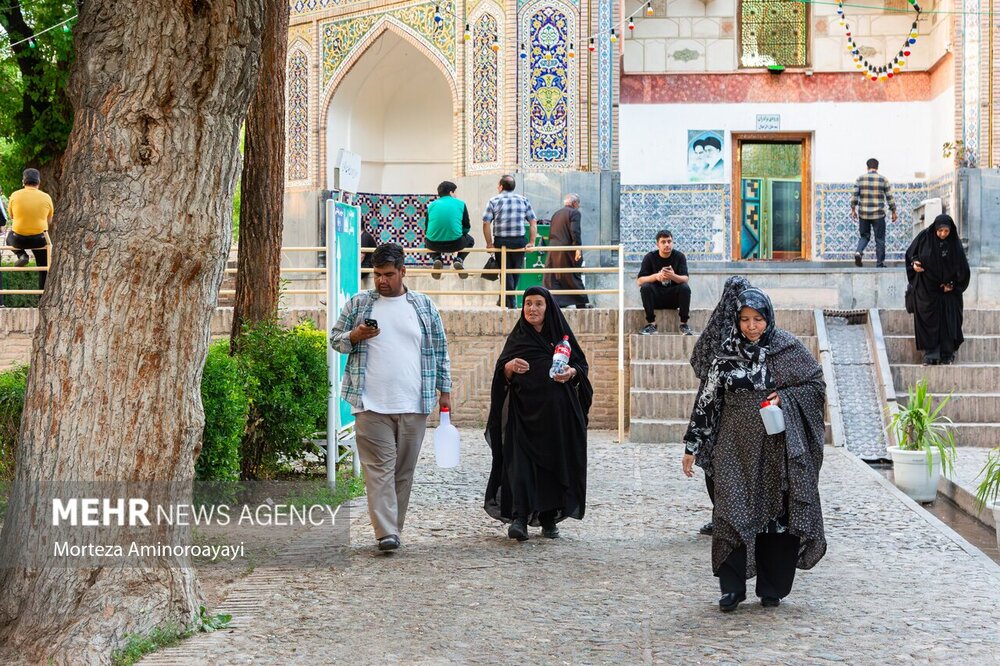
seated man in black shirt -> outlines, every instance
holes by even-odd
[[[637,279],[647,324],[640,332],[643,336],[657,333],[654,309],[678,309],[680,321],[679,332],[685,335],[693,335],[693,331],[688,324],[691,298],[691,294],[686,257],[682,252],[673,249],[672,233],[667,230],[660,230],[656,235],[657,250],[648,253],[643,259]]]

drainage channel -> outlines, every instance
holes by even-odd
[[[932,503],[919,505],[924,509],[936,517],[993,560],[1000,565],[1000,550],[994,530],[972,517],[963,509],[947,497],[939,492],[936,500]],[[891,464],[873,464],[869,465],[890,481],[895,481]]]

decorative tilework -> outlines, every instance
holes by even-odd
[[[965,14],[963,18],[964,27],[962,36],[963,52],[962,82],[964,118],[962,134],[966,158],[972,166],[978,165],[978,159],[980,124],[980,65],[981,59],[980,50],[980,0],[964,0]]]
[[[300,181],[309,179],[309,74],[308,57],[303,51],[295,49],[288,60],[286,106],[286,179],[290,181]]]
[[[455,8],[453,0],[438,3],[432,2],[412,5],[393,10],[323,23],[322,31],[323,89],[334,79],[341,68],[349,60],[355,46],[364,40],[366,36],[384,20],[391,20],[441,55],[450,72],[454,74],[456,61]],[[440,8],[441,25],[434,22],[435,8]]]
[[[480,170],[500,167],[502,132],[501,96],[503,87],[500,58],[492,47],[495,41],[502,41],[502,14],[494,3],[484,3],[478,13],[471,18],[473,29],[472,48],[468,50],[468,105],[471,110],[468,139],[471,156],[469,163],[469,170]]]
[[[370,193],[358,193],[352,197],[353,203],[361,208],[362,227],[368,229],[379,243],[394,242],[406,247],[422,247],[425,239],[424,221],[428,204],[438,197],[430,194],[413,194],[393,195]],[[407,253],[406,258],[406,265],[431,265],[427,253],[411,254]],[[452,257],[444,256],[450,263]]]
[[[807,38],[808,34],[807,19],[807,3],[789,2],[782,0],[740,0],[739,6],[741,51],[740,58],[742,67],[763,67],[771,65],[802,66],[807,65]]]
[[[598,65],[598,148],[598,169],[603,170],[610,170],[612,166],[612,141],[613,131],[612,124],[613,86],[612,45],[609,39],[598,39],[599,44]],[[598,35],[610,34],[612,26],[612,0],[598,0],[599,4],[598,13]]]
[[[548,169],[574,167],[576,162],[576,122],[577,108],[574,62],[566,56],[570,37],[576,35],[574,10],[559,2],[543,2],[528,6],[521,13],[521,32],[529,55],[521,61],[521,125],[522,147],[521,168]]]
[[[518,0],[518,9],[520,12],[520,9],[530,0]],[[570,0],[571,4],[576,7],[580,6],[579,5],[579,0]]]
[[[816,258],[827,260],[852,260],[858,237],[858,223],[850,218],[850,202],[854,183],[820,183],[815,186],[815,218]],[[912,238],[912,210],[922,201],[930,197],[929,183],[892,183],[892,189],[899,218],[895,224],[888,217],[886,236],[886,260],[902,260]]]
[[[730,242],[729,225],[731,206],[731,189],[729,184],[684,184],[680,185],[622,185],[620,196],[620,236],[626,252],[626,261],[639,261],[648,252],[655,248],[654,236],[657,230],[666,228],[671,230],[677,247],[691,260],[728,260],[730,256]]]

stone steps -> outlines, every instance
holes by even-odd
[[[697,390],[651,390],[633,389],[630,393],[630,414],[641,414],[643,418],[660,419],[688,419],[697,393]]]
[[[1000,335],[1000,310],[965,309],[963,313],[963,335],[968,336],[983,336]],[[912,336],[914,331],[913,326],[913,315],[907,314],[905,310],[880,310],[880,316],[884,336]]]
[[[688,426],[689,420],[685,418],[632,418],[630,427],[629,440],[634,443],[678,443],[682,442]],[[831,425],[827,422],[825,432],[825,441],[828,445],[833,442]]]
[[[956,359],[961,363],[993,363],[1000,364],[1000,334],[991,336],[966,335],[965,340],[956,355]],[[917,350],[915,340],[912,334],[885,336],[886,348],[890,363],[922,363],[923,354]]]
[[[813,310],[807,309],[776,310],[776,325],[798,336],[815,336],[815,322]],[[656,310],[656,323],[661,334],[677,334],[680,322],[677,310]],[[637,332],[646,325],[643,310],[628,308],[626,312],[625,324],[627,332]],[[700,309],[690,311],[689,324],[694,328],[696,335],[701,332],[712,311]]]
[[[696,390],[699,386],[699,381],[687,360],[682,361],[633,361],[631,365],[632,389],[655,389]]]
[[[895,389],[898,396],[905,396],[908,388],[922,378],[926,378],[930,392],[937,393],[952,391],[966,393],[992,393],[1000,383],[1000,364],[971,364],[961,363],[948,366],[924,366],[917,364],[893,364],[891,370]]]
[[[952,393],[950,399],[941,413],[957,423],[989,423],[1000,418],[1000,393]],[[943,393],[934,393],[932,397],[935,406],[948,395]],[[897,398],[900,404],[906,404],[909,400],[905,393],[897,394]]]
[[[630,357],[634,360],[665,360],[688,361],[699,336],[687,336],[676,334],[658,334],[656,335],[629,335]],[[814,355],[818,355],[818,342],[816,336],[799,336],[799,338]]]

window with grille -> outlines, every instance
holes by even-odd
[[[742,67],[765,67],[775,65],[790,67],[808,66],[808,18],[807,3],[795,0],[742,0],[740,4],[740,38],[741,42],[740,61]]]

